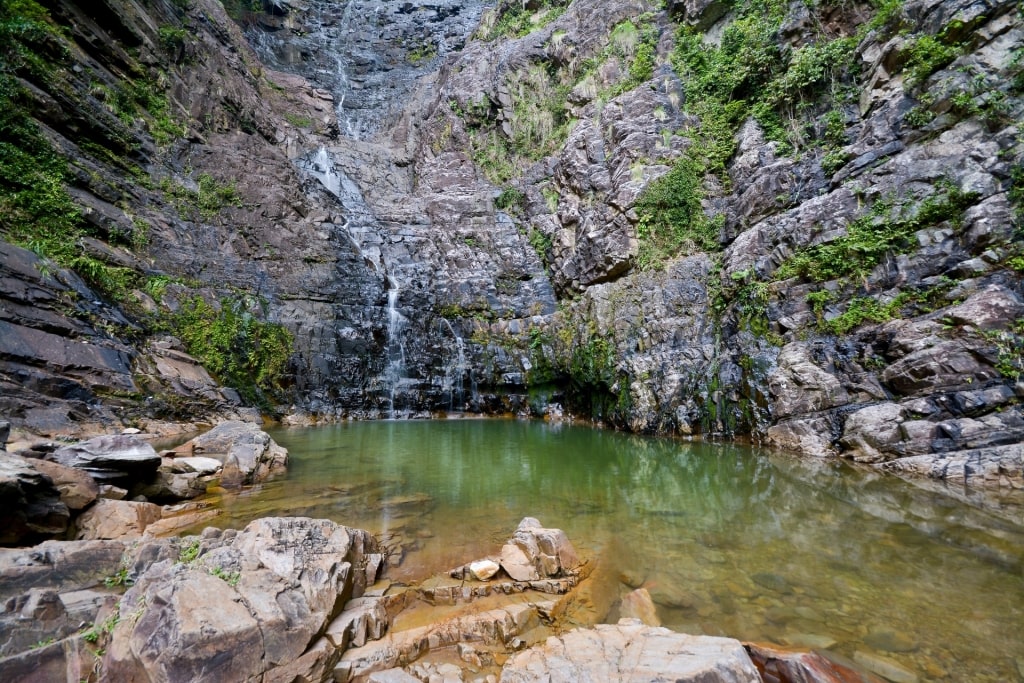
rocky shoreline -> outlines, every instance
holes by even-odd
[[[619,624],[573,627],[587,601],[589,568],[561,530],[545,528],[535,519],[525,518],[499,553],[413,585],[394,584],[387,579],[388,551],[367,532],[309,518],[264,518],[239,531],[208,528],[199,535],[170,539],[129,533],[121,540],[47,541],[33,548],[0,550],[0,678],[12,681],[74,680],[85,681],[270,681],[405,682],[648,681],[665,680],[724,683],[874,681],[881,680],[810,652],[792,652],[727,638],[678,634],[658,625],[650,595],[642,588],[622,599]]]

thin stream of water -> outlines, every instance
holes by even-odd
[[[565,530],[582,554],[597,562],[602,589],[592,619],[616,620],[618,597],[641,585],[654,596],[662,623],[677,630],[824,649],[845,658],[884,658],[914,672],[921,681],[1013,682],[1024,677],[1024,527],[1019,514],[998,517],[923,488],[831,461],[801,460],[736,445],[697,444],[639,437],[594,429],[523,421],[521,420],[382,421],[273,432],[273,437],[292,452],[289,475],[246,492],[221,498],[220,526],[240,526],[262,515],[308,515],[368,529],[405,549],[402,565],[388,570],[392,580],[415,580],[496,552],[524,515]]]

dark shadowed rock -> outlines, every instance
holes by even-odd
[[[75,468],[44,460],[33,460],[32,464],[35,469],[49,477],[60,492],[61,500],[71,510],[77,511],[85,508],[99,497],[99,487],[95,480],[85,471]]]
[[[31,460],[0,451],[0,544],[12,545],[28,540],[42,538],[63,532],[67,527],[69,516],[68,508],[61,499],[61,494],[49,477],[35,469]]]
[[[84,470],[99,482],[107,483],[128,480],[142,480],[153,474],[160,465],[161,458],[147,441],[131,435],[108,435],[94,438],[74,445],[59,448],[48,458],[60,464]]]

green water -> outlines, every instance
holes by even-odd
[[[329,427],[275,431],[273,437],[292,452],[288,476],[218,500],[223,514],[213,524],[236,527],[262,515],[307,515],[368,529],[405,551],[401,565],[387,572],[393,580],[414,580],[496,552],[524,515],[565,530],[578,549],[598,567],[592,619],[616,620],[616,598],[641,584],[652,593],[664,624],[677,630],[818,648],[861,661],[881,656],[913,672],[923,681],[1024,681],[1024,529],[1019,512],[996,516],[914,485],[833,462],[791,458],[741,446],[698,444],[646,438],[593,429],[507,419],[355,423]]]

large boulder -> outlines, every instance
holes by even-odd
[[[340,655],[320,633],[350,597],[361,594],[368,578],[360,569],[377,549],[375,539],[365,531],[346,528],[325,520],[301,518],[270,518],[255,521],[240,532],[207,530],[202,538],[183,539],[179,558],[158,561],[142,572],[121,600],[120,618],[103,662],[110,680],[213,681],[321,679]]]
[[[76,538],[80,540],[110,540],[134,538],[141,536],[148,526],[162,517],[161,507],[151,503],[101,499],[76,519],[77,533]]]
[[[31,465],[37,470],[51,479],[60,493],[60,500],[71,510],[77,511],[84,509],[99,497],[99,487],[95,480],[85,471],[44,460],[34,460]]]
[[[555,578],[564,576],[580,565],[580,561],[573,546],[562,530],[544,528],[537,519],[527,517],[522,520],[510,541],[502,547],[500,565],[515,581],[534,581],[544,578]]]
[[[239,421],[227,421],[185,444],[177,450],[220,461],[223,465],[222,484],[226,486],[250,484],[262,481],[275,474],[283,471],[287,468],[288,453],[255,424]]]
[[[146,479],[154,474],[162,460],[150,443],[136,436],[120,434],[100,436],[80,443],[59,448],[50,455],[49,459],[65,466],[81,469],[89,473],[97,481],[105,483]]]
[[[69,509],[61,499],[61,494],[50,478],[38,471],[33,465],[33,461],[0,451],[0,544],[12,545],[43,536],[58,534],[66,530],[69,519]]]
[[[726,638],[680,634],[665,628],[646,626],[636,619],[623,619],[616,625],[599,625],[591,629],[577,629],[560,636],[552,636],[544,643],[514,655],[503,665],[501,683],[525,683],[542,680],[552,683],[652,683],[656,681],[674,681],[678,683],[762,683],[758,672],[740,641]]]

